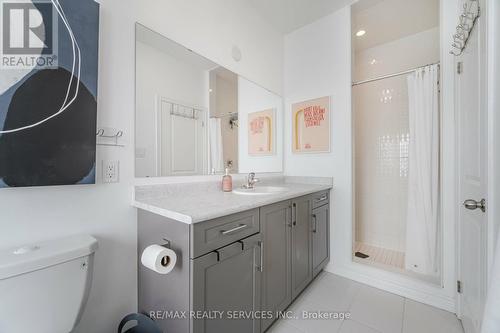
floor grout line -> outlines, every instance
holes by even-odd
[[[375,333],[387,333],[380,330],[384,325],[378,321],[373,321],[369,318],[365,318],[362,314],[364,311],[357,311],[353,320],[353,310],[358,309],[353,305],[359,305],[365,301],[365,297],[363,293],[363,288],[374,288],[348,279],[348,284],[344,281],[338,281],[344,287],[350,291],[342,294],[344,298],[342,304],[345,309],[336,309],[332,311],[349,313],[349,317],[334,323],[322,325],[320,331],[324,329],[329,332],[336,333],[341,333],[345,328],[347,329],[353,325],[359,325],[360,329],[371,330]],[[397,296],[401,298],[397,307],[398,312],[395,316],[401,320],[400,325],[400,333],[404,333],[419,326],[412,314],[411,300],[407,298],[392,294],[383,290],[375,288],[381,292]],[[318,329],[315,325],[304,324],[302,320],[286,319],[280,319],[272,326],[283,324],[279,331],[281,332],[294,331],[298,333],[317,333]],[[322,304],[321,297],[313,303],[311,299],[307,299],[307,289],[301,296],[302,302],[298,299],[291,304],[304,303],[308,306]],[[327,281],[329,273],[322,273],[311,285],[319,282],[323,280]],[[397,321],[390,326],[397,332]],[[300,315],[302,307],[298,306],[295,310]],[[328,289],[324,289],[324,293],[328,293]],[[424,306],[434,308],[431,306],[423,304]],[[379,314],[384,315],[384,310]],[[271,328],[270,333],[275,332]],[[346,322],[351,320],[351,324]],[[459,320],[459,325],[463,324]],[[325,288],[329,285],[326,283]],[[437,332],[436,330],[432,331],[429,332]],[[320,309],[325,311],[328,309]],[[314,295],[313,301],[316,297]],[[309,291],[311,290],[309,285]],[[439,311],[443,310],[435,309]]]
[[[403,333],[404,329],[404,325],[406,316],[406,310],[407,298],[404,298],[403,307],[403,312],[401,328],[401,333]]]
[[[380,330],[369,325],[358,320],[350,319],[348,319],[354,322],[356,322],[356,323],[369,328],[377,332],[382,333]]]

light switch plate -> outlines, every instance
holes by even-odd
[[[106,183],[118,183],[119,181],[119,161],[115,160],[103,160],[102,169],[102,173],[103,182]]]

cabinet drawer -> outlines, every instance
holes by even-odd
[[[314,209],[322,206],[329,203],[329,192],[327,191],[323,191],[325,192],[319,192],[312,195],[312,208]]]
[[[193,225],[191,231],[191,258],[195,258],[212,251],[259,232],[260,231],[259,214],[259,208],[251,210],[199,223]]]

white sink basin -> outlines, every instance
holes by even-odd
[[[285,192],[287,191],[287,188],[283,187],[271,186],[257,186],[252,189],[239,188],[234,190],[233,189],[233,193],[241,195],[270,195]]]

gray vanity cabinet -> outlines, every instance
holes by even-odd
[[[261,246],[261,236],[258,234],[242,240],[202,256],[191,261],[192,297],[192,308],[194,313],[207,314],[212,314],[211,318],[193,318],[191,333],[227,333],[231,332],[246,333],[260,333],[260,321],[247,316],[260,311],[261,297],[261,273],[262,269]],[[217,311],[224,314],[219,317]]]
[[[292,230],[291,225],[291,201],[283,202],[263,207],[260,210],[261,231],[263,239],[263,268],[261,301],[262,311],[276,313],[284,310],[288,307],[292,300],[291,287],[291,234]],[[270,327],[276,318],[263,318],[261,324],[263,332]]]
[[[292,201],[292,221],[291,244],[292,261],[291,266],[292,271],[291,275],[292,291],[292,298],[295,299],[307,286],[313,280],[312,267],[312,235],[311,228],[312,196],[307,196],[296,199]]]
[[[330,231],[329,226],[329,217],[330,213],[328,203],[322,206],[314,209],[312,213],[312,230],[313,262],[313,276],[317,276],[329,261],[330,257],[329,235]]]
[[[159,274],[145,267],[138,261],[139,299],[139,312],[149,314],[165,333],[264,333],[277,318],[270,317],[286,310],[291,303],[309,284],[329,261],[329,201],[328,190],[317,193],[193,224],[186,224],[140,209],[138,213],[138,253],[139,259],[145,248],[153,244],[165,245],[177,253],[177,262],[173,271],[166,275]],[[179,318],[174,315],[179,312],[190,314]]]

